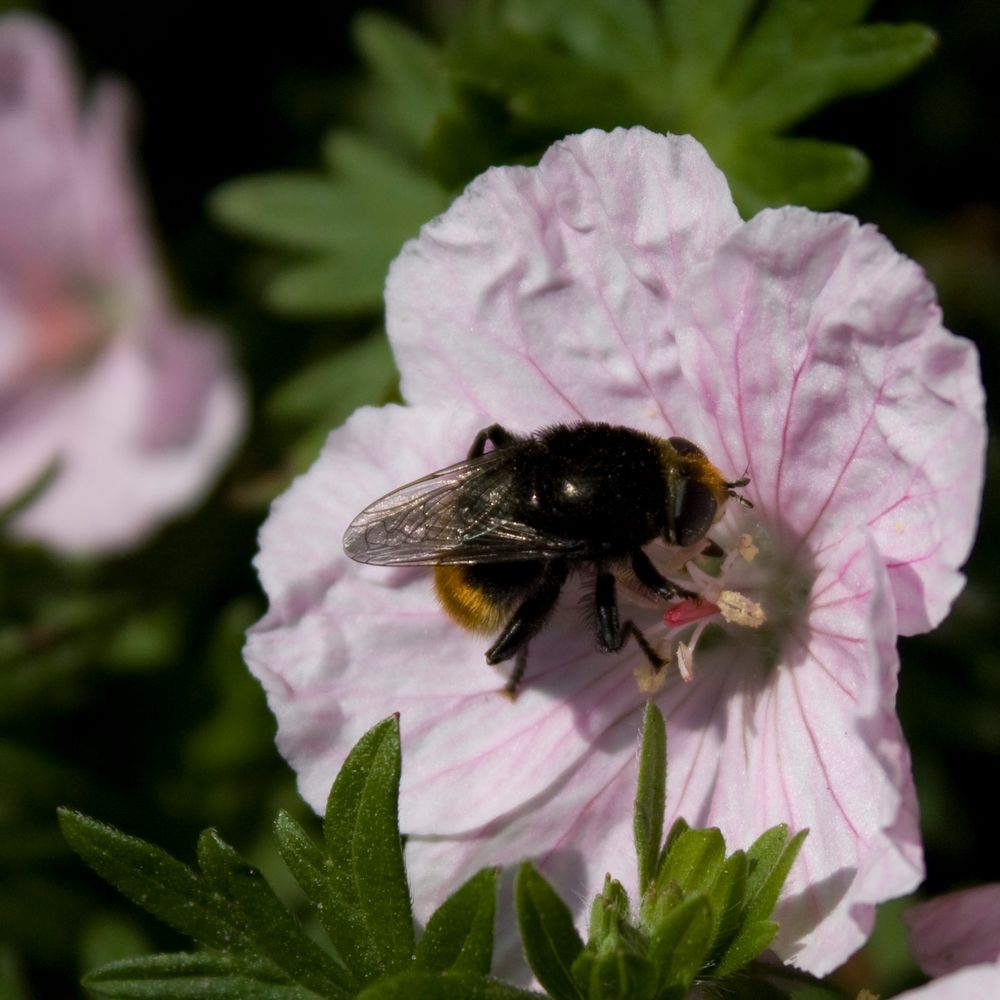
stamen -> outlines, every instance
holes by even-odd
[[[686,683],[690,683],[693,679],[693,649],[683,642],[680,642],[677,648],[677,657],[678,669],[682,680]]]
[[[727,590],[721,593],[718,600],[718,608],[726,622],[754,629],[761,627],[767,620],[766,615],[761,605],[751,600],[737,591]]]

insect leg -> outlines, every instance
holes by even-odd
[[[514,613],[495,642],[486,652],[486,659],[489,664],[494,665],[516,655],[543,626],[555,604],[569,571],[568,563],[564,560],[553,560],[545,564],[544,569],[536,584]]]
[[[516,440],[515,436],[498,424],[494,424],[479,431],[474,439],[466,458],[471,459],[483,456],[486,443],[490,442],[498,449],[508,446]]]
[[[611,653],[619,651],[630,636],[634,638],[654,670],[660,669],[668,662],[656,652],[641,631],[631,620],[620,624],[616,592],[616,582],[614,576],[609,572],[599,569],[596,576],[595,595],[598,645],[603,652]]]
[[[698,595],[674,584],[668,580],[658,571],[644,551],[637,548],[631,555],[631,563],[633,571],[641,584],[654,592],[664,600],[670,600],[677,597],[694,598]]]
[[[515,666],[501,692],[512,701],[516,699],[517,691],[526,668],[527,664],[527,644],[519,648],[515,656]]]

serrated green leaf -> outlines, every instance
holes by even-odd
[[[734,196],[747,216],[761,209],[788,203],[805,204],[820,210],[830,208],[854,195],[862,188],[869,175],[869,161],[859,150],[840,144],[807,139],[754,137],[739,145],[728,148],[718,157],[718,165],[726,171]]]
[[[509,117],[493,130],[503,138],[493,143],[494,158],[513,159],[506,140],[526,153],[525,138],[537,149],[563,134],[590,126],[607,128],[641,124],[661,132],[690,132],[703,142],[724,170],[743,174],[733,187],[741,209],[748,214],[764,205],[803,201],[815,207],[828,207],[853,193],[864,178],[863,157],[855,151],[822,151],[822,144],[786,148],[797,155],[794,165],[783,164],[771,150],[776,134],[839,97],[887,85],[926,59],[935,45],[935,34],[921,25],[858,24],[868,5],[854,1],[726,0],[706,5],[689,0],[661,0],[655,8],[638,0],[594,0],[568,8],[555,0],[502,0],[477,4],[448,47],[448,67],[464,89],[490,95]],[[756,161],[757,148],[770,155],[767,163]],[[821,174],[810,178],[808,168],[817,168]]]
[[[240,928],[237,916],[229,902],[210,890],[193,870],[161,849],[75,811],[61,808],[58,813],[61,830],[68,843],[95,871],[135,903],[176,929],[202,943],[218,949],[249,949],[249,941]]]
[[[448,196],[439,184],[407,162],[357,132],[334,130],[325,137],[323,145],[324,159],[333,173],[343,181],[348,189],[363,194],[368,211],[385,212],[386,205],[394,206],[392,219],[401,218],[406,229],[420,224],[447,207]]]
[[[486,868],[474,875],[449,897],[432,915],[422,936],[416,946],[415,964],[418,969],[433,972],[477,973],[485,976],[490,972],[493,949],[493,934],[498,872],[493,868]]]
[[[450,89],[442,64],[440,52],[405,24],[381,12],[370,10],[358,13],[351,26],[355,43],[372,72],[375,80],[377,102],[371,113],[372,125],[389,135],[400,139],[413,150],[421,150],[425,145],[439,115],[450,105]]]
[[[301,174],[274,174],[243,178],[225,184],[212,195],[211,208],[220,222],[250,237],[301,252],[320,254],[289,265],[275,276],[266,288],[266,300],[276,309],[297,315],[357,312],[380,309],[387,268],[406,240],[415,235],[421,225],[445,208],[448,199],[441,186],[372,143],[351,133],[335,132],[327,141],[327,155],[338,171],[338,177]]]
[[[327,431],[341,422],[359,406],[383,402],[388,389],[397,379],[392,352],[384,332],[378,331],[359,341],[309,364],[280,386],[267,402],[267,412],[271,419],[293,421],[312,420],[323,424]]]
[[[324,951],[311,939],[279,900],[260,872],[242,858],[212,830],[206,830],[199,839],[198,850],[199,863],[214,889],[231,903],[246,934],[252,942],[255,950],[268,958],[294,981],[321,995],[333,998],[348,997],[355,991],[355,984],[348,970]]]
[[[515,905],[522,944],[528,964],[543,987],[557,1000],[583,1000],[583,995],[572,974],[573,963],[583,950],[583,943],[574,926],[571,911],[545,879],[527,861],[519,869],[515,884]]]
[[[357,247],[350,253],[316,258],[306,263],[288,266],[269,282],[265,290],[265,300],[272,309],[288,316],[306,318],[332,314],[356,315],[381,309],[385,282],[390,262],[398,252],[400,244],[389,247]]]
[[[438,974],[426,972],[408,971],[396,975],[369,986],[358,996],[357,1000],[542,1000],[541,994],[521,989],[497,980],[468,973],[452,973]]]
[[[647,701],[644,713],[643,728],[639,759],[639,770],[633,820],[633,831],[637,856],[640,893],[655,878],[657,860],[661,846],[663,831],[667,773],[667,736],[662,714],[653,701]]]
[[[648,956],[656,969],[659,988],[679,997],[683,996],[704,964],[711,949],[716,918],[707,896],[699,893],[683,901],[651,927]]]
[[[657,7],[664,38],[667,66],[673,88],[681,92],[697,93],[706,91],[730,55],[755,8],[759,5],[757,0],[715,0],[711,3],[705,3],[700,0],[658,0]]]
[[[235,1000],[317,1000],[321,995],[275,976],[274,967],[245,955],[217,954],[202,952],[146,956],[112,963],[88,974],[82,982],[90,995],[135,1000]]]
[[[324,823],[324,837],[331,863],[329,867],[331,890],[342,905],[355,911],[354,921],[334,944],[350,968],[363,980],[387,974],[408,965],[415,949],[411,907],[398,826],[397,804],[400,772],[400,752],[398,718],[391,717],[368,731],[352,750],[335,781],[328,800]]]
[[[794,4],[783,0],[772,0],[727,72],[722,90],[727,99],[725,113],[720,113],[720,124],[728,120],[747,133],[774,132],[788,127],[842,95],[880,88],[913,69],[933,52],[937,35],[919,24],[896,25],[878,24],[855,26],[844,20],[845,4]]]
[[[210,201],[210,207],[215,217],[226,226],[245,235],[296,250],[346,250],[356,245],[382,241],[380,231],[373,226],[368,214],[368,206],[358,203],[350,189],[327,176],[289,173],[251,176],[228,182],[214,192]]]

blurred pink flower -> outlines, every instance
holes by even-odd
[[[910,948],[920,968],[929,976],[943,976],[968,966],[1000,962],[1000,882],[948,894],[914,906],[907,910],[904,918],[909,930]]]
[[[536,168],[490,169],[401,252],[387,285],[388,325],[408,406],[361,410],[331,436],[313,468],[277,501],[261,535],[257,567],[272,604],[251,632],[245,653],[278,718],[280,747],[298,773],[303,794],[318,809],[346,752],[369,725],[398,710],[404,749],[401,821],[415,897],[428,908],[477,867],[533,857],[582,915],[608,870],[627,881],[634,870],[631,821],[642,698],[632,670],[642,659],[633,645],[612,657],[598,653],[571,586],[547,629],[532,643],[523,690],[513,706],[496,695],[505,675],[484,665],[485,640],[453,625],[436,602],[429,571],[356,565],[341,553],[340,536],[353,515],[388,490],[462,458],[477,430],[495,421],[522,433],[557,422],[600,420],[696,441],[726,476],[749,475],[753,512],[731,507],[711,534],[731,555],[720,582],[693,568],[686,582],[716,600],[719,583],[763,608],[768,623],[757,629],[679,614],[664,628],[661,609],[621,600],[652,641],[674,645],[710,620],[696,653],[676,656],[694,678],[685,684],[673,667],[659,698],[669,733],[668,815],[720,827],[733,850],[779,821],[810,830],[780,909],[779,954],[818,974],[836,967],[867,938],[877,902],[912,889],[922,878],[922,860],[908,751],[895,714],[898,636],[934,628],[964,585],[959,571],[975,534],[984,458],[983,394],[973,345],[946,332],[927,278],[873,228],[848,217],[787,207],[741,222],[722,176],[697,141],[635,129],[570,137],[552,147]]]
[[[978,964],[961,969],[916,989],[906,991],[896,995],[895,1000],[996,1000],[1000,995],[1000,962],[996,963]]]
[[[99,83],[85,112],[79,110],[79,87],[64,40],[54,29],[35,17],[15,14],[0,18],[0,338],[0,506],[16,501],[52,469],[54,478],[10,526],[15,534],[74,554],[114,551],[138,542],[167,517],[195,502],[205,491],[240,436],[244,422],[244,395],[216,329],[179,318],[170,303],[146,230],[127,158],[128,104],[124,90],[111,82]]]

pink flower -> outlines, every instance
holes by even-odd
[[[937,979],[927,985],[899,995],[900,1000],[993,1000],[1000,995],[1000,884],[991,884],[949,894],[912,907],[904,915],[908,925],[911,950],[924,972]]]
[[[904,916],[909,930],[910,947],[921,969],[929,976],[943,976],[967,966],[997,962],[1000,958],[1000,883],[984,885],[938,897],[910,908]]]
[[[1000,994],[1000,962],[973,965],[959,970],[918,988],[897,995],[895,1000],[995,1000]]]
[[[787,207],[741,222],[723,177],[695,140],[635,129],[570,137],[550,148],[538,167],[490,169],[401,252],[387,285],[388,325],[408,406],[361,410],[331,435],[315,466],[278,500],[262,531],[258,570],[272,604],[248,637],[247,660],[266,688],[279,724],[278,740],[309,802],[318,809],[352,742],[378,719],[400,712],[404,753],[401,818],[415,898],[428,908],[477,867],[532,857],[582,915],[608,870],[627,881],[635,866],[630,821],[643,695],[632,672],[643,660],[632,643],[613,657],[598,653],[572,584],[544,633],[532,642],[524,686],[514,705],[496,695],[505,675],[482,661],[490,639],[466,633],[443,615],[426,569],[355,565],[341,553],[340,536],[352,517],[381,494],[463,457],[476,431],[496,421],[523,433],[557,422],[600,420],[697,442],[728,478],[749,474],[752,512],[732,504],[710,536],[728,552],[721,579],[693,566],[674,578],[719,603],[743,602],[735,621],[674,613],[666,628],[662,608],[639,603],[620,587],[622,609],[693,676],[689,684],[672,668],[658,696],[669,734],[668,816],[720,827],[733,850],[777,822],[810,830],[780,909],[779,954],[818,974],[834,968],[866,939],[877,902],[913,889],[923,872],[908,752],[894,711],[898,634],[925,631],[940,622],[964,583],[959,571],[975,533],[984,459],[983,397],[974,348],[944,329],[931,285],[876,230],[849,217]],[[693,653],[694,631],[710,620]]]
[[[34,17],[14,14],[0,18],[0,306],[0,506],[14,502],[54,469],[52,481],[11,526],[15,534],[73,553],[109,552],[134,544],[166,518],[199,499],[242,433],[245,406],[242,386],[232,370],[216,330],[178,318],[171,306],[151,247],[127,159],[128,95],[114,83],[99,84],[85,113],[78,110],[79,90],[64,41],[53,29]]]

